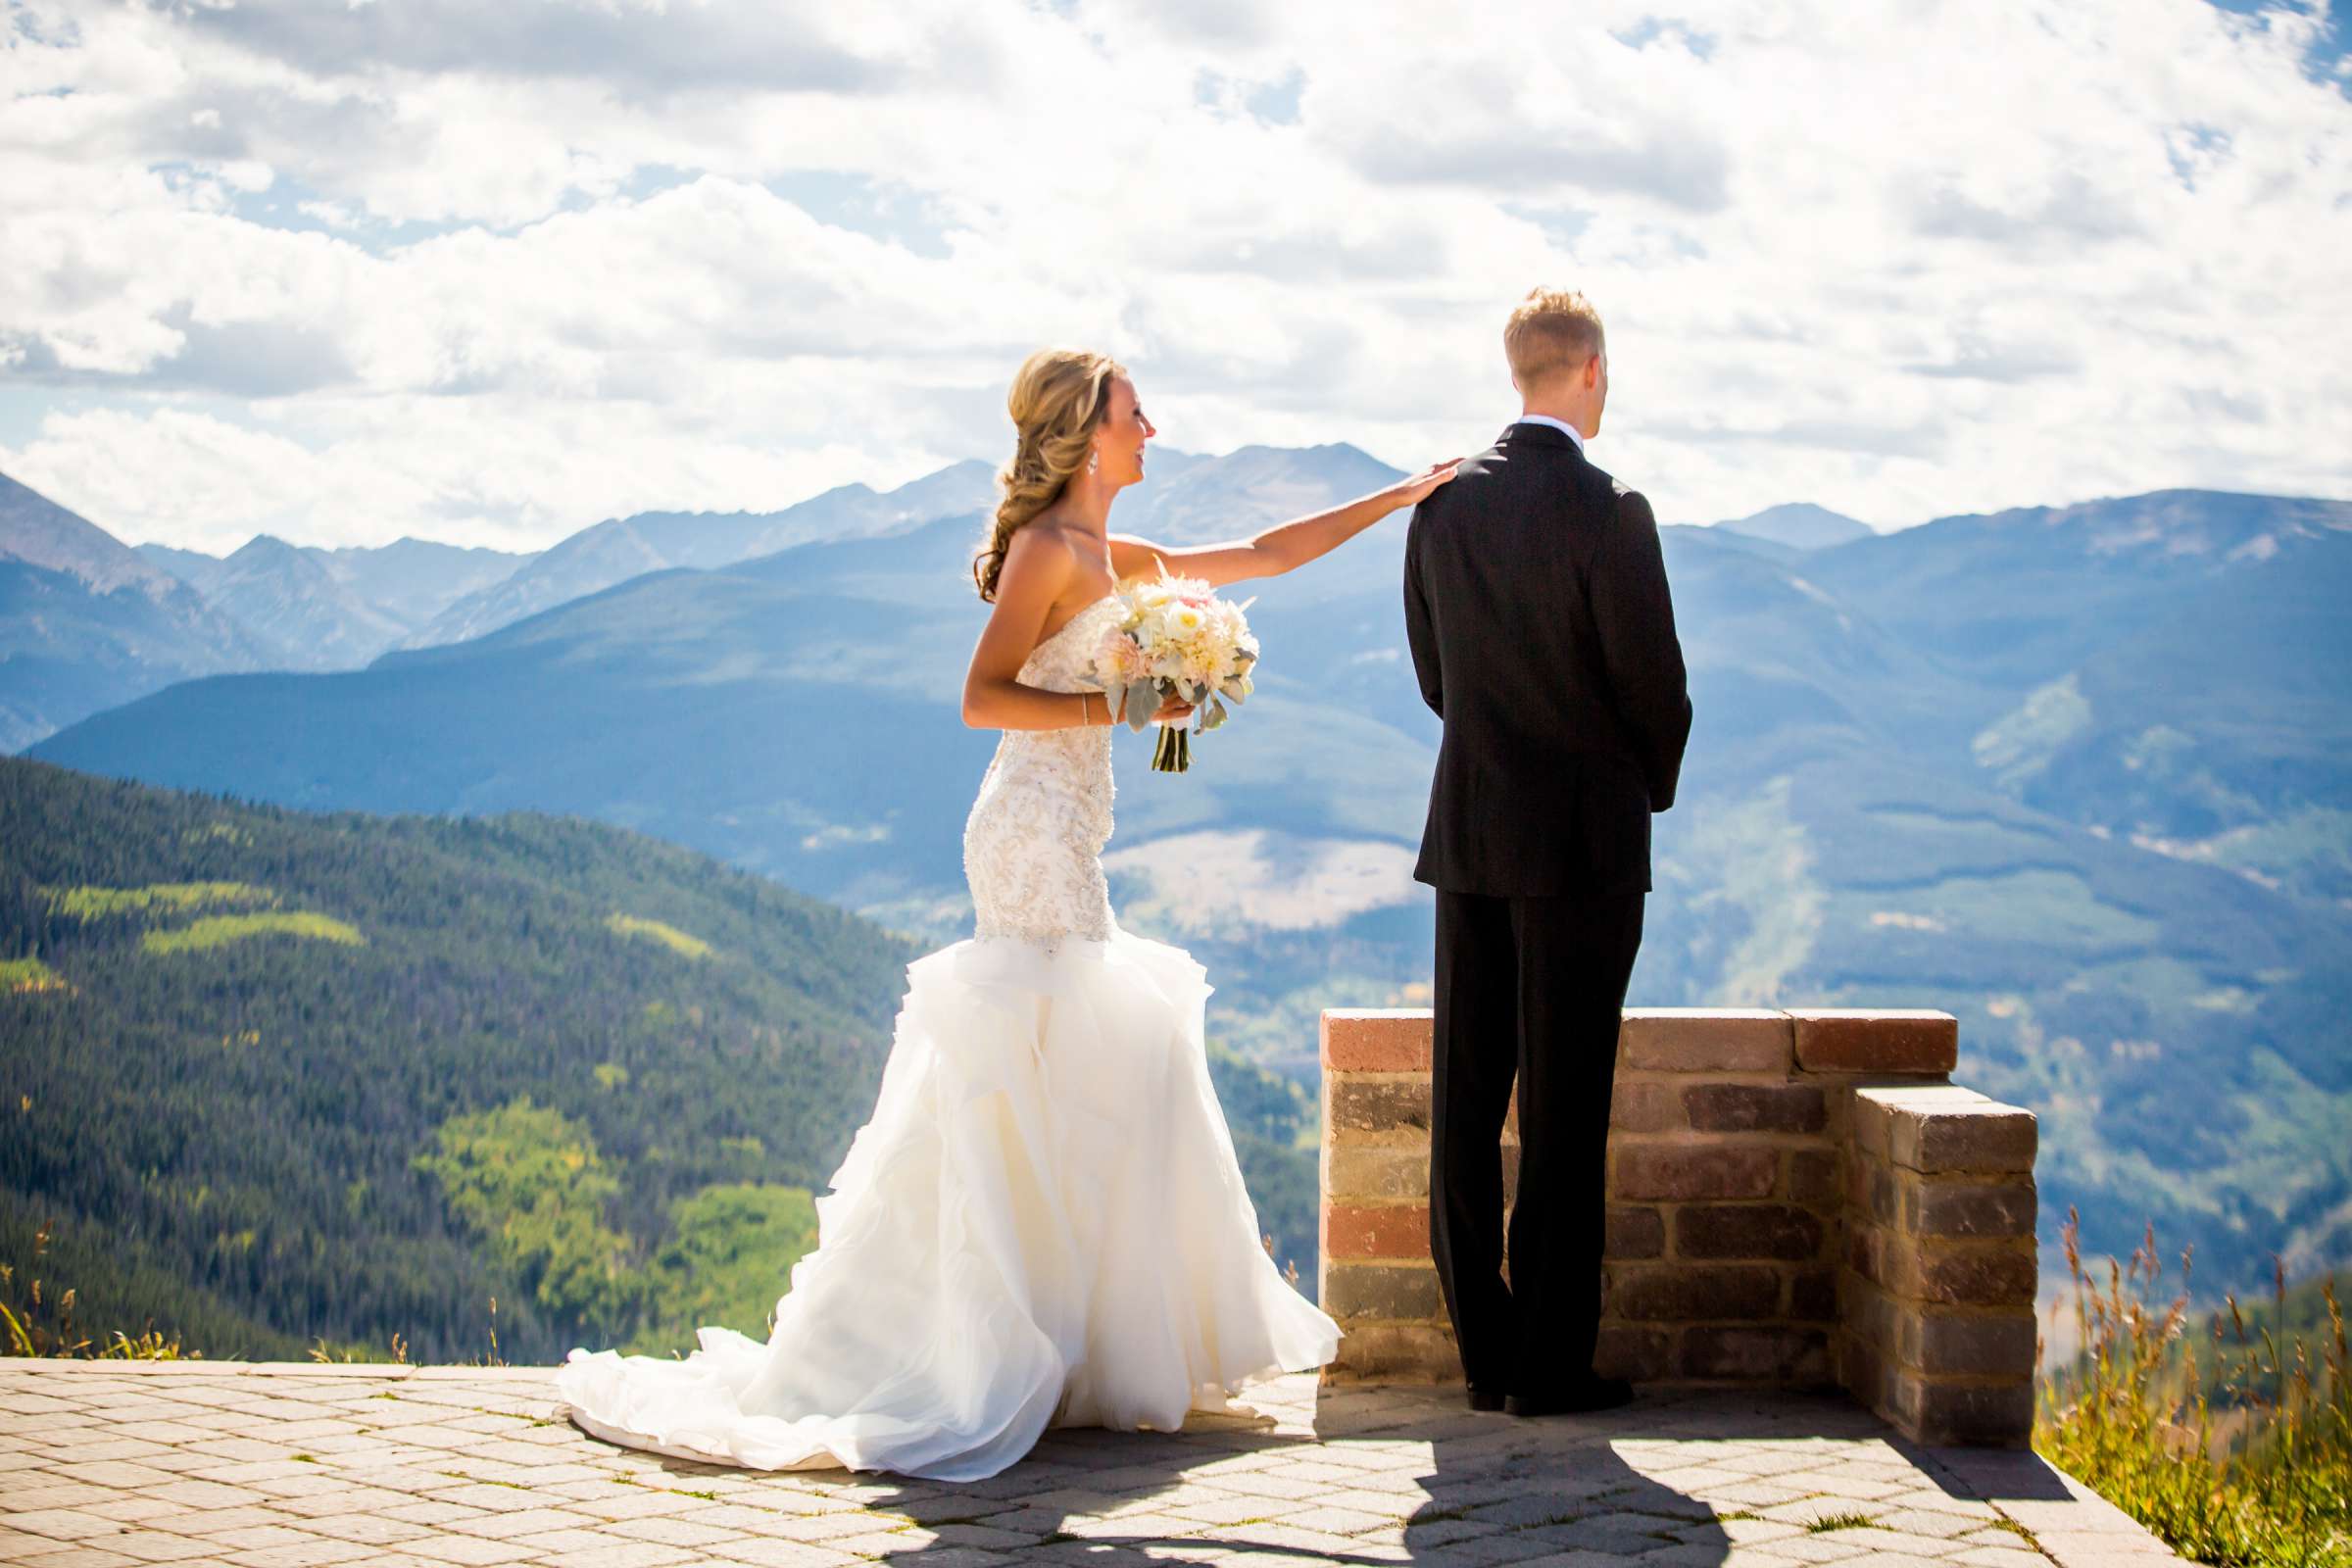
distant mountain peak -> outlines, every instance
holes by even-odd
[[[1828,548],[1871,536],[1874,531],[1864,522],[1811,503],[1788,503],[1771,507],[1745,517],[1719,522],[1716,526],[1750,537],[1767,540],[1799,550],[1812,550]]]
[[[1155,455],[1184,457],[1198,466],[1242,470],[1265,465],[1277,465],[1287,467],[1328,468],[1334,463],[1369,466],[1391,472],[1398,472],[1349,442],[1343,441],[1297,447],[1258,443],[1246,444],[1220,456],[1182,453],[1174,449],[1162,449]]]
[[[72,576],[95,593],[106,594],[132,587],[160,605],[190,591],[179,577],[125,544],[100,526],[5,474],[0,474],[0,557]]]
[[[0,688],[0,750],[17,750],[79,718],[184,676],[255,666],[257,649],[241,629],[212,610],[197,590],[165,565],[19,481],[0,474],[0,578],[11,579],[10,614],[0,617],[0,663],[9,667]],[[29,608],[20,609],[19,588],[35,583]]]
[[[430,559],[469,559],[479,561],[497,557],[519,564],[536,553],[509,551],[487,546],[451,544],[411,535],[404,535],[382,546],[340,546],[326,552],[338,558],[374,558],[392,560],[412,558]]]
[[[307,553],[303,548],[272,534],[258,533],[226,558],[230,563],[241,562],[251,564],[269,562],[283,562],[299,557],[307,558]]]
[[[866,496],[876,494],[873,487],[861,481],[852,481],[834,488],[829,494]]]

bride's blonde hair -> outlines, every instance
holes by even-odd
[[[1111,380],[1126,373],[1121,365],[1103,355],[1083,350],[1044,349],[1029,356],[1016,374],[1007,398],[1007,411],[1017,430],[1013,459],[997,474],[1003,496],[995,512],[988,540],[973,562],[973,574],[981,599],[993,602],[1006,550],[1013,534],[1053,503],[1086,463],[1094,435],[1107,409]]]

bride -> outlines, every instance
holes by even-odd
[[[1204,1061],[1204,970],[1180,950],[1122,931],[1112,914],[1100,855],[1112,827],[1111,714],[1081,674],[1124,578],[1165,570],[1220,584],[1285,572],[1318,557],[1452,477],[1446,464],[1356,501],[1228,545],[1173,549],[1106,531],[1111,501],[1143,475],[1146,443],[1155,434],[1122,367],[1094,353],[1048,349],[1022,365],[1007,399],[1018,441],[974,579],[993,611],[971,658],[962,703],[966,724],[1005,731],[968,817],[963,844],[976,934],[913,961],[874,1111],[818,1199],[819,1246],[794,1265],[766,1343],[712,1325],[684,1361],[573,1348],[556,1381],[577,1426],[630,1447],[759,1469],[840,1467],[957,1481],[990,1477],[1021,1458],[1049,1425],[1176,1431],[1192,1410],[1224,1410],[1245,1382],[1329,1362],[1341,1330],[1280,1276],[1265,1250]],[[1155,718],[1182,723],[1191,710],[1171,703]]]

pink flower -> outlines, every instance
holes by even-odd
[[[1098,673],[1107,680],[1115,679],[1119,684],[1131,684],[1146,675],[1148,662],[1140,646],[1124,631],[1115,628],[1105,632],[1097,652],[1096,664]]]

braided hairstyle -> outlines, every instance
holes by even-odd
[[[1122,367],[1104,355],[1082,350],[1045,349],[1030,355],[1015,375],[1006,404],[1017,433],[1015,455],[997,476],[1002,496],[994,514],[988,538],[973,562],[974,580],[982,600],[994,601],[1004,556],[1013,534],[1057,499],[1088,459],[1094,433],[1105,415],[1112,378],[1126,374]]]

